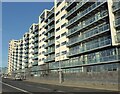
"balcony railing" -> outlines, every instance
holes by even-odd
[[[110,46],[111,44],[111,39],[109,39],[95,43],[92,44],[88,46],[84,47],[79,47],[79,49],[74,50],[70,50],[68,54],[68,56],[79,54],[90,51],[103,47]]]
[[[79,14],[78,15],[79,18],[81,18],[85,16],[87,14],[94,10],[106,2],[97,2],[93,4],[92,5],[83,11]],[[74,8],[70,11],[68,12],[71,12],[67,14],[70,14],[68,16],[73,13],[74,13],[77,8],[76,7]],[[77,18],[77,17],[76,16],[76,18]]]
[[[38,55],[34,55],[33,59],[39,58],[38,57]]]
[[[33,62],[32,64],[33,66],[38,65],[38,62]]]
[[[48,49],[46,53],[45,51],[45,55],[55,52],[55,49],[49,49],[51,50]]]
[[[50,41],[52,42],[48,42],[48,46],[49,46],[55,43],[55,41]]]
[[[120,43],[120,32],[117,32],[116,36],[115,37],[115,41],[116,43]]]
[[[120,26],[120,18],[116,19],[115,20],[115,27],[116,27]]]
[[[49,27],[47,31],[49,31],[55,27],[54,25],[53,25]]]
[[[56,35],[54,34],[56,33],[50,33],[52,34],[48,34],[48,39]]]
[[[120,1],[118,2],[114,2],[113,5],[113,12],[118,11],[116,10],[120,10]]]
[[[56,60],[55,59],[54,55],[53,57],[47,57],[49,58],[45,59],[45,62],[48,62]]]
[[[67,46],[74,45],[72,44],[78,43],[93,37],[103,33],[109,31],[109,24],[104,24],[104,25],[96,27],[92,29],[87,32],[89,34],[84,34],[79,37],[74,39],[75,40],[72,39],[69,41]]]
[[[74,28],[68,30],[68,35],[66,36],[70,36],[72,34],[76,33],[76,31],[79,31],[86,27],[89,27],[87,26],[91,25],[96,22],[102,19],[107,16],[108,16],[108,12],[107,11],[103,11],[99,14],[101,15],[96,15],[91,18],[87,20],[86,21],[85,23],[74,27]]]

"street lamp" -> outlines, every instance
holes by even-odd
[[[60,59],[61,56],[60,51],[60,46],[59,49],[59,71],[58,69],[59,75],[59,83],[62,83],[62,72]],[[60,44],[60,42],[58,41],[56,42]]]

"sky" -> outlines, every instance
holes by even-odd
[[[36,23],[38,22],[38,18],[41,13],[42,13],[44,9],[51,9],[53,6],[53,2],[3,2],[2,5],[2,66],[0,63],[0,66],[5,67],[7,66],[8,60],[8,44],[11,39],[13,39],[17,40],[22,38],[26,31],[27,33],[29,28],[32,24],[32,23]]]

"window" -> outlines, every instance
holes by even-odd
[[[56,16],[59,15],[60,11],[59,10],[56,14]]]
[[[56,29],[56,32],[60,30],[60,27]]]
[[[44,38],[41,40],[44,41],[46,39]]]
[[[66,24],[65,22],[62,26],[61,24],[61,28],[65,27],[66,25]]]
[[[56,25],[59,21],[59,18],[56,22]]]
[[[41,33],[44,34],[45,34],[45,30],[44,32]]]
[[[61,3],[62,2],[57,2],[57,8]]]
[[[65,41],[61,43],[61,47],[62,46],[66,45],[66,41]]]
[[[62,51],[62,55],[65,55],[67,52],[68,51]]]
[[[65,32],[61,34],[61,37],[66,36],[66,32]]]
[[[56,37],[56,40],[60,38],[60,35]]]
[[[65,6],[60,10],[62,11],[67,7]]]
[[[66,14],[64,14],[61,18],[61,20],[65,18],[66,16]]]
[[[60,46],[60,44],[56,45],[56,48],[59,48]]]

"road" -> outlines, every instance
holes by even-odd
[[[87,94],[86,93],[88,94],[88,92],[91,94],[93,94],[94,91],[94,94],[96,94],[96,92],[102,92],[102,94],[117,94],[119,93],[114,93],[111,91],[104,90],[92,89],[85,88],[71,87],[62,86],[54,85],[46,84],[36,83],[24,81],[17,81],[10,79],[2,79],[2,83],[1,81],[2,86],[2,90],[3,94],[8,92],[9,93],[13,94],[12,93],[22,94],[26,93],[24,94],[36,94],[36,93],[40,94],[44,94],[46,91],[46,94],[49,92],[53,92],[51,94],[55,93],[58,94],[60,91],[60,94],[76,94],[78,92],[79,92],[78,94],[85,94],[83,93]]]

